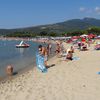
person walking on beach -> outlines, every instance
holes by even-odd
[[[46,47],[45,47],[41,45],[38,46],[39,54],[43,56],[44,56],[44,64],[47,68],[48,64],[47,66],[48,55]]]
[[[51,53],[52,46],[50,42],[49,42],[47,46],[48,55],[52,54]]]
[[[59,54],[61,49],[60,48],[60,44],[57,40],[56,43],[56,51],[55,51],[57,55]]]
[[[56,54],[58,55],[63,53],[64,52],[64,48],[62,42],[63,41],[58,40],[60,41],[56,41]]]

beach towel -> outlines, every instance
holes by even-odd
[[[36,53],[36,63],[37,67],[40,71],[44,73],[47,72],[47,69],[44,64],[44,56],[40,55],[41,54]]]
[[[66,57],[67,53],[62,53],[61,55],[62,57]]]
[[[77,57],[74,57],[71,59],[75,60],[79,60],[81,58]]]
[[[96,73],[100,75],[100,72],[98,72]]]

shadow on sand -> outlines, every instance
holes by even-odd
[[[51,64],[51,65],[46,66],[47,69],[51,67],[55,66],[55,64]]]
[[[13,72],[13,75],[17,75],[19,73],[17,72]]]

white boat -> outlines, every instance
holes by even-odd
[[[23,41],[21,41],[20,44],[16,45],[17,48],[29,48],[27,47],[31,46]]]

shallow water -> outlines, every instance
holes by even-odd
[[[0,77],[5,77],[6,75],[6,74],[5,70],[8,65],[12,65],[14,68],[14,72],[16,72],[25,68],[26,66],[26,68],[30,66],[31,65],[35,65],[35,55],[37,51],[37,46],[38,48],[39,43],[37,43],[30,41],[24,41],[29,44],[30,44],[30,47],[28,48],[16,48],[15,45],[20,43],[20,41],[10,40],[11,41],[5,40],[0,40]]]

